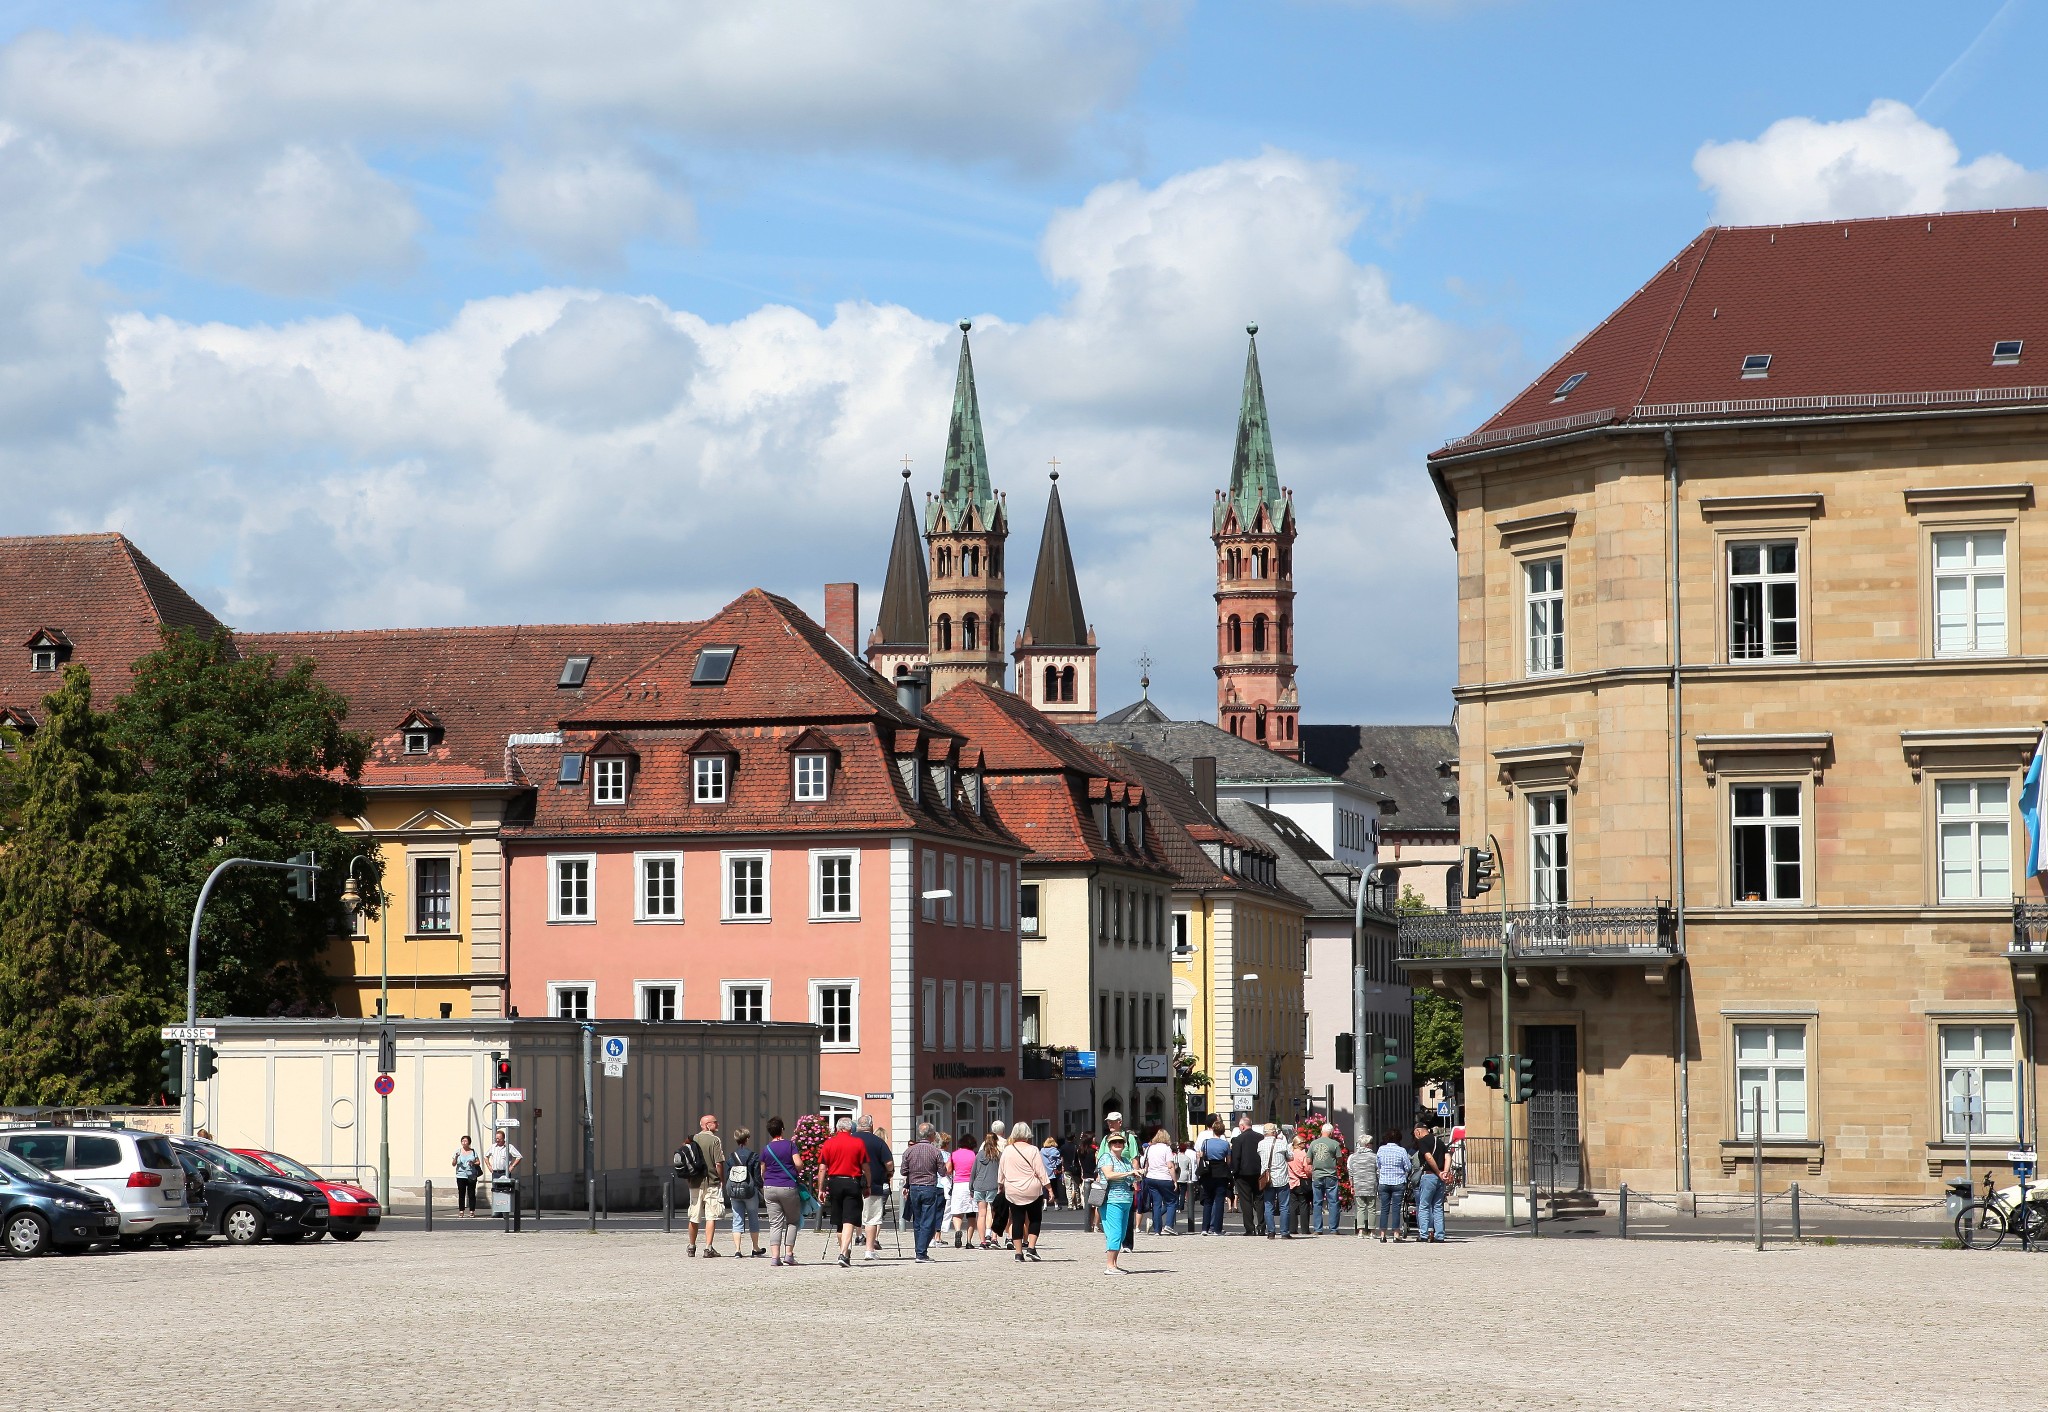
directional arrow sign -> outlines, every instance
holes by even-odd
[[[217,1028],[212,1026],[165,1026],[160,1031],[161,1038],[170,1041],[213,1041],[217,1036]]]

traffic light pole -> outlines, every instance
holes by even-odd
[[[298,862],[281,862],[236,857],[225,860],[215,866],[204,882],[196,904],[188,934],[187,1008],[185,1024],[189,1032],[197,1023],[196,982],[199,937],[204,911],[216,882],[229,869],[238,866],[317,874],[317,865]],[[194,1093],[196,1074],[196,1041],[188,1037],[183,1043],[181,1114],[181,1132],[190,1137],[194,1131]]]
[[[1511,1072],[1514,1068],[1511,1021],[1511,986],[1509,972],[1510,925],[1507,919],[1507,890],[1503,879],[1500,889],[1501,906],[1500,911],[1499,945],[1501,960],[1502,1074],[1503,1124],[1503,1147],[1502,1162],[1505,1228],[1511,1231],[1514,1225],[1513,1136],[1514,1081]],[[1497,840],[1489,834],[1489,843],[1496,861],[1502,857]]]

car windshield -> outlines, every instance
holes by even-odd
[[[308,1182],[322,1180],[316,1172],[291,1158],[275,1152],[267,1152],[263,1154],[264,1160],[284,1174]]]
[[[277,1174],[250,1159],[244,1158],[225,1149],[211,1146],[198,1146],[193,1149],[202,1159],[219,1167],[232,1175],[247,1179],[276,1179]]]
[[[0,1147],[0,1169],[24,1178],[37,1181],[49,1181],[54,1179],[53,1174],[36,1164],[9,1151],[4,1147]]]

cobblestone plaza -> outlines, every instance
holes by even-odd
[[[1107,1390],[1118,1405],[1216,1408],[1240,1389],[1327,1409],[1433,1401],[1432,1384],[1456,1407],[2011,1407],[2029,1400],[2033,1358],[1996,1331],[2004,1315],[2034,1309],[2041,1272],[2021,1254],[1813,1245],[1754,1251],[1740,1244],[1477,1237],[1438,1247],[1385,1247],[1342,1237],[1280,1244],[1239,1238],[1146,1240],[1126,1279],[1102,1275],[1100,1245],[1070,1230],[1048,1230],[1044,1264],[1018,1266],[1006,1254],[945,1251],[926,1269],[892,1256],[845,1271],[820,1259],[820,1238],[807,1235],[796,1270],[754,1260],[686,1260],[681,1235],[558,1230],[510,1236],[475,1230],[373,1236],[350,1246],[197,1248],[0,1265],[18,1391],[45,1374],[68,1386],[92,1378],[91,1404],[105,1412],[131,1408],[669,1408],[714,1399],[796,1407],[1096,1405]]]

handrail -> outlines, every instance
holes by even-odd
[[[1674,911],[1666,901],[1610,905],[1585,901],[1540,908],[1414,913],[1401,918],[1397,954],[1400,960],[1439,960],[1500,957],[1504,944],[1509,958],[1541,959],[1548,956],[1599,954],[1676,956],[1678,952]]]

